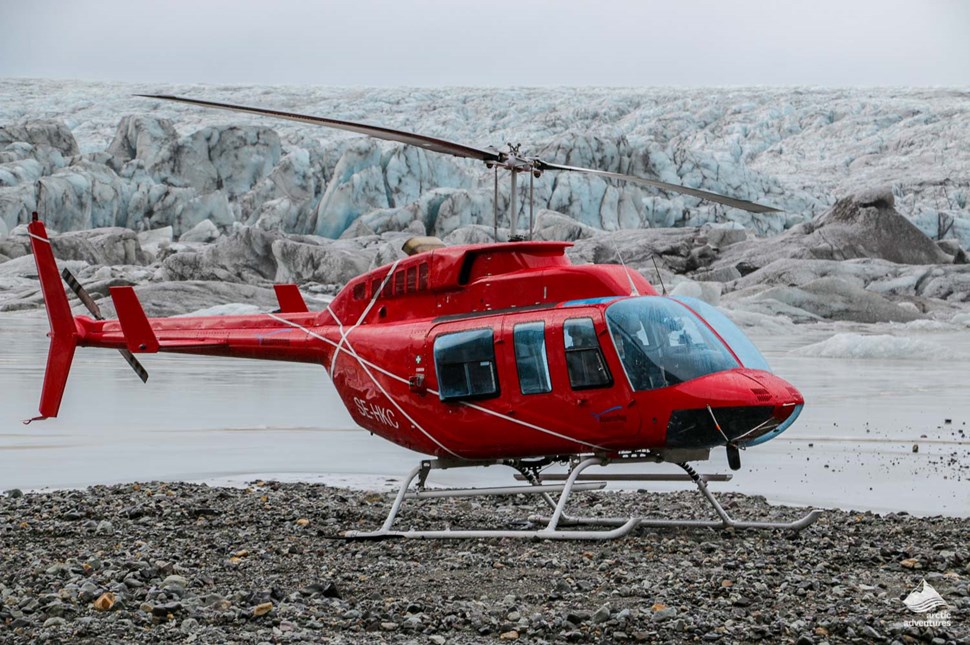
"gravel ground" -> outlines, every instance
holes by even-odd
[[[581,642],[970,642],[970,520],[831,511],[802,534],[707,530],[646,530],[610,543],[495,540],[449,541],[347,541],[336,538],[340,529],[377,527],[383,519],[391,495],[304,484],[254,483],[244,490],[189,484],[146,483],[21,495],[17,490],[0,497],[0,642],[313,642],[468,643],[488,641]],[[508,528],[535,510],[534,500],[521,497],[496,501],[430,500],[407,504],[399,522],[429,527],[486,525]],[[594,514],[655,513],[660,509],[686,516],[704,513],[697,495],[685,493],[577,493],[575,509]],[[918,627],[900,600],[925,577],[949,603],[951,626]],[[769,506],[760,498],[725,494],[721,499],[738,516],[794,517],[803,511]]]

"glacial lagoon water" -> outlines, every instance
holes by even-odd
[[[36,414],[47,348],[46,321],[42,311],[0,314],[0,490],[58,488],[147,480],[182,480],[237,484],[259,478],[314,481],[378,489],[390,487],[421,458],[355,427],[320,366],[154,354],[142,359],[152,377],[144,386],[115,352],[83,348],[78,351],[59,418],[24,426],[20,421]],[[916,515],[970,515],[970,330],[952,327],[930,330],[900,326],[786,326],[750,332],[777,373],[797,385],[808,401],[800,420],[780,438],[742,453],[743,467],[730,482],[713,484],[715,490],[765,495],[772,502],[886,512],[903,510]],[[914,338],[947,349],[929,358],[840,359],[798,355],[792,351],[846,331]],[[436,483],[493,485],[511,482],[511,470],[495,468],[434,473]],[[723,451],[716,449],[710,462],[698,464],[701,472],[729,472]],[[649,484],[659,490],[683,489],[684,484]]]

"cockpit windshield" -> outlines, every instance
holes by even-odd
[[[704,319],[704,320],[730,348],[746,368],[762,370],[770,372],[772,371],[764,357],[747,336],[723,313],[711,305],[696,298],[681,296],[674,296],[673,299],[684,303]]]
[[[740,367],[733,355],[710,329],[687,307],[670,299],[653,296],[625,299],[609,306],[606,310],[606,318],[618,353],[634,390],[649,390],[675,385],[709,374]]]

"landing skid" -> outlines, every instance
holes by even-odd
[[[734,520],[723,508],[707,487],[707,480],[720,477],[700,475],[687,463],[678,464],[712,507],[718,520],[666,519],[635,517],[592,518],[566,515],[565,508],[572,492],[578,490],[596,490],[604,488],[607,482],[578,482],[584,470],[592,466],[605,466],[618,461],[625,463],[654,462],[661,461],[654,456],[614,459],[598,456],[591,456],[573,463],[563,483],[558,485],[543,483],[535,469],[525,462],[513,461],[457,462],[438,459],[425,461],[411,471],[402,483],[382,528],[375,531],[348,531],[342,535],[349,539],[372,539],[405,538],[419,539],[512,538],[560,540],[607,540],[623,537],[639,527],[686,527],[731,529],[766,529],[800,531],[815,522],[821,514],[821,510],[813,510],[800,519],[792,522],[767,522]],[[392,528],[405,499],[422,498],[463,497],[519,494],[538,494],[553,511],[551,517],[530,516],[528,521],[546,523],[545,528],[534,530],[418,530],[396,531]],[[529,485],[488,488],[425,490],[425,483],[430,470],[499,464],[509,466],[520,472]],[[610,528],[564,530],[559,527],[614,527]],[[417,491],[408,492],[414,480],[418,479]],[[558,500],[554,500],[550,493],[559,493]],[[654,475],[647,478],[655,482],[659,478]],[[683,479],[674,475],[673,480]]]

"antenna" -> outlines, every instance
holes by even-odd
[[[656,272],[658,277],[658,280],[662,288],[662,295],[666,296],[667,292],[664,284],[662,278],[662,276],[659,270],[656,259],[656,255],[652,254],[651,258],[655,267]]]
[[[624,269],[626,275],[630,284],[631,290],[631,296],[639,296],[641,295],[637,289],[619,250],[618,246],[616,243],[615,237],[612,233],[610,237],[619,260]]]

